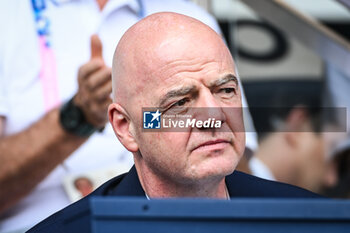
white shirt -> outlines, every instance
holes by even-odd
[[[249,161],[249,167],[252,173],[252,175],[265,179],[269,180],[276,181],[276,179],[269,168],[259,159],[253,156]]]
[[[96,32],[101,39],[103,46],[103,56],[107,65],[111,67],[113,54],[118,41],[126,30],[140,19],[138,15],[141,7],[136,0],[109,0],[101,13],[95,0],[75,0],[55,6],[52,1],[46,0],[47,7],[46,14],[50,20],[51,38],[52,48],[56,59],[58,96],[61,104],[72,97],[77,91],[77,74],[78,68],[90,59],[90,36]],[[30,0],[0,1],[1,12],[0,21],[0,43],[0,115],[6,117],[5,136],[21,131],[42,117],[45,113],[43,98],[42,84],[38,76],[41,67],[36,26]],[[103,133],[96,133],[83,145],[78,149],[61,165],[54,170],[26,197],[0,217],[0,232],[4,232],[31,227],[51,214],[70,204],[61,184],[63,178],[68,174],[76,174],[100,168],[113,163],[125,168],[133,165],[132,155],[124,149],[115,136],[109,123]],[[172,11],[192,16],[207,24],[219,33],[219,28],[215,20],[204,11],[192,3],[179,0],[143,0],[145,15],[160,11]]]

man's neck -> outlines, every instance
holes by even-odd
[[[209,198],[225,199],[229,199],[229,196],[225,182],[225,178],[208,180],[204,181],[200,181],[195,183],[185,184],[175,183],[170,180],[172,179],[163,179],[139,168],[137,171],[140,182],[142,187],[149,198],[174,198],[178,197]],[[138,168],[138,166],[135,167]]]

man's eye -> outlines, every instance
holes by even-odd
[[[174,103],[170,106],[163,112],[166,112],[168,114],[178,114],[186,110],[188,106],[189,101],[190,103],[190,98],[184,98]]]
[[[184,98],[176,102],[173,106],[175,106],[176,107],[185,105],[188,101],[189,103],[189,99],[188,98]]]
[[[234,92],[234,88],[223,88],[222,91],[228,94]]]
[[[236,92],[235,88],[229,87],[231,88],[221,88],[219,91],[219,93],[222,97],[229,98],[235,95],[236,93]]]

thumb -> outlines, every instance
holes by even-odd
[[[100,39],[97,34],[95,34],[91,36],[91,59],[98,58],[99,58],[103,59],[102,54],[102,43]]]

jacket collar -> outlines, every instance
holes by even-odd
[[[113,187],[109,190],[107,195],[116,196],[133,196],[146,197],[145,193],[143,189],[139,180],[137,172],[135,167],[134,165],[126,175],[125,175],[117,186]]]

